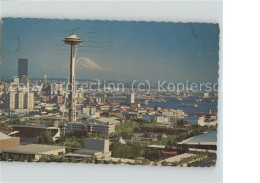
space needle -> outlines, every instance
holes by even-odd
[[[83,42],[82,41],[80,38],[79,39],[75,33],[71,33],[69,37],[67,37],[63,40],[65,44],[66,44],[70,45],[71,49],[70,64],[70,68],[69,83],[68,88],[70,92],[69,99],[69,122],[76,122],[76,110],[75,95],[76,91],[75,84],[75,62],[77,47],[79,45]]]

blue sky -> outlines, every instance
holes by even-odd
[[[148,22],[110,21],[39,19],[19,19],[3,18],[2,35],[2,61],[0,71],[0,76],[11,77],[17,74],[17,62],[18,58],[29,58],[29,77],[34,78],[42,78],[45,72],[49,78],[67,78],[69,72],[68,68],[69,58],[69,47],[63,44],[62,40],[70,34],[73,30],[78,36],[84,40],[82,46],[78,48],[76,67],[76,78],[85,79],[99,79],[125,81],[138,80],[148,80],[152,81],[165,80],[171,82],[183,82],[187,81],[194,82],[217,82],[218,78],[218,65],[219,37],[218,33],[219,29],[217,24]]]

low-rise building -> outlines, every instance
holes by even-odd
[[[145,115],[142,115],[142,119],[149,122],[156,122],[164,124],[174,124],[178,121],[176,120],[183,119],[184,117],[184,112],[182,110],[164,109],[158,108],[161,110],[152,111],[148,111],[150,112]]]
[[[5,134],[1,132],[0,133],[0,154],[2,150],[10,148],[19,146],[20,144],[20,138],[18,137],[10,137],[10,136]]]
[[[186,144],[189,148],[190,150],[194,149],[209,150],[216,150],[217,148],[217,131],[214,131],[210,132],[196,136],[189,138],[178,143],[179,144]]]
[[[86,138],[85,140],[85,144],[84,148],[87,149],[95,150],[97,151],[101,151],[105,153],[109,152],[109,140],[107,139],[102,139],[90,138]]]
[[[123,117],[123,115],[121,111],[117,110],[113,111],[111,111],[109,112],[109,116]]]
[[[26,145],[21,145],[16,147],[5,149],[2,152],[4,158],[9,159],[14,159],[16,158],[20,160],[33,161],[38,161],[42,155],[56,155],[56,156],[65,154],[65,147],[61,146],[46,145],[38,144],[30,144]]]
[[[108,135],[113,132],[115,131],[115,126],[121,122],[116,118],[111,118],[101,117],[103,118],[93,119],[88,119],[87,121],[83,121],[79,123],[68,123],[67,126],[67,130],[69,131],[82,130],[86,130],[90,132],[99,133],[106,135]]]
[[[45,131],[49,131],[53,139],[53,141],[55,141],[60,138],[60,128],[56,127],[47,127],[43,126],[29,125],[12,125],[13,130],[18,131],[19,131],[18,135],[17,136],[21,137],[21,141],[22,143],[26,143],[27,140],[30,143],[38,143],[38,137],[44,133]]]
[[[163,116],[153,115],[144,115],[143,114],[142,119],[148,122],[153,122],[164,123],[168,123],[168,118]]]
[[[98,158],[109,157],[111,156],[111,151],[109,151],[109,141],[110,140],[106,139],[87,138],[85,140],[85,144],[84,149],[77,150],[71,153],[66,154],[66,157],[70,157],[81,158],[95,156]]]
[[[203,126],[216,126],[217,124],[217,118],[213,117],[211,118],[199,117],[198,120],[198,125]]]
[[[82,108],[82,113],[85,114],[90,115],[91,114],[95,114],[96,112],[96,107],[94,106],[87,106]]]
[[[101,105],[97,107],[99,108],[98,109],[101,111],[109,111],[110,107],[109,105]]]

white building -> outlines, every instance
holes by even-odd
[[[25,97],[25,109],[33,109],[34,107],[34,93],[32,92],[26,92],[25,95],[24,99]]]
[[[14,92],[10,92],[9,95],[9,109],[11,109],[11,110],[16,108],[15,99],[15,97],[16,93]]]
[[[77,118],[81,119],[81,118],[85,117],[90,118],[98,118],[100,117],[100,113],[98,113],[96,107],[94,106],[89,106],[82,108],[81,115],[80,112],[77,116]]]
[[[131,95],[127,95],[127,102],[128,104],[132,104],[135,103],[135,94],[133,93],[129,94]]]
[[[82,113],[88,115],[94,115],[96,112],[96,107],[95,106],[91,107],[92,106],[89,106],[82,108]]]
[[[209,98],[209,93],[207,92],[205,92],[203,96],[203,98]]]
[[[15,105],[16,107],[14,108],[19,109],[24,109],[24,92],[20,91],[16,93],[15,98]]]
[[[205,117],[199,117],[198,120],[198,125],[201,126],[213,126],[217,125],[217,119],[214,117],[213,117],[209,119],[205,119]]]
[[[150,122],[165,123],[169,123],[169,118],[165,116],[151,115],[143,115],[142,118],[144,120]]]
[[[19,77],[18,76],[14,76],[13,79],[14,79],[13,83],[14,81],[14,84],[19,85]]]
[[[14,109],[33,109],[34,107],[34,93],[32,92],[16,91],[10,91],[9,96],[9,109],[13,110]]]
[[[176,123],[178,121],[176,120],[183,119],[184,117],[184,112],[181,110],[177,110],[169,109],[171,110],[165,109],[163,110],[161,110],[159,114],[149,113],[149,115],[143,115],[142,118],[143,119],[150,122],[152,121],[160,123],[168,124],[172,123]]]

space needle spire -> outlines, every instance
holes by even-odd
[[[79,45],[83,42],[82,41],[80,38],[79,39],[75,33],[71,33],[69,37],[67,37],[63,40],[65,44],[66,44],[70,45],[71,49],[70,64],[70,68],[69,83],[68,88],[70,93],[69,98],[69,122],[76,122],[76,110],[75,95],[76,91],[75,84],[75,62],[77,47]]]

